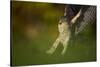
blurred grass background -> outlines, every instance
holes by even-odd
[[[96,61],[96,23],[92,24],[93,25],[88,25],[86,29],[82,32],[76,36],[75,36],[72,38],[71,39],[68,46],[68,50],[67,50],[65,55],[62,56],[61,53],[62,48],[63,50],[63,46],[61,45],[59,45],[56,51],[53,55],[50,55],[46,54],[46,52],[52,45],[58,35],[57,26],[58,20],[59,17],[63,16],[64,10],[64,4],[48,3],[30,2],[15,1],[11,1],[11,23],[12,29],[11,33],[12,39],[11,45],[12,53],[12,65],[30,65],[51,64],[64,63],[81,62]]]

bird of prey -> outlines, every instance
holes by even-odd
[[[75,27],[75,34],[77,34],[84,30],[85,28],[88,24],[93,22],[94,20],[95,22],[96,16],[96,7],[94,6],[90,6],[76,5],[66,5],[65,8],[64,16],[61,17],[58,23],[58,28],[59,34],[57,38],[50,49],[46,52],[49,54],[53,54],[54,53],[56,49],[60,42],[62,44],[64,48],[63,49],[61,53],[63,55],[64,55],[67,49],[69,40],[70,40],[71,34],[71,32],[72,34],[71,29],[75,23],[77,23]]]

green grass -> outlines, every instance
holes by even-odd
[[[65,55],[61,55],[61,51],[63,48],[64,47],[60,44],[57,49],[55,53],[52,55],[50,55],[46,54],[46,50],[47,50],[51,47],[53,42],[55,41],[56,37],[54,38],[50,37],[53,35],[49,34],[46,30],[46,32],[41,32],[41,35],[38,36],[41,36],[37,38],[32,40],[25,39],[24,36],[16,34],[17,36],[16,38],[14,34],[14,40],[15,40],[12,45],[12,65],[35,65],[40,64],[38,65],[43,64],[50,64],[65,63],[83,62],[94,61],[96,61],[96,41],[95,34],[92,34],[91,35],[92,32],[93,33],[93,31],[88,31],[88,32],[86,31],[74,37],[73,36],[73,40],[72,38],[69,43],[68,48]],[[90,32],[90,35],[85,33],[89,33]]]

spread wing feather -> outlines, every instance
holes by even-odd
[[[87,7],[83,7],[82,11],[83,10],[82,16],[83,15],[82,17],[81,15],[79,19],[82,18],[81,20],[77,21],[78,22],[78,26],[77,24],[75,32],[77,34],[84,30],[85,28],[88,24],[92,24],[96,19],[96,7],[95,6],[91,6]],[[87,8],[87,10],[84,9]]]

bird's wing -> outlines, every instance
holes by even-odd
[[[84,10],[83,8],[83,16],[81,20],[76,22],[80,23],[78,25],[77,27],[76,25],[75,34],[77,34],[84,30],[85,28],[88,24],[92,24],[96,19],[96,7],[94,6],[90,6],[86,9],[88,10]],[[85,8],[85,7],[84,6],[84,8]],[[80,18],[81,18],[81,17],[80,16]]]

